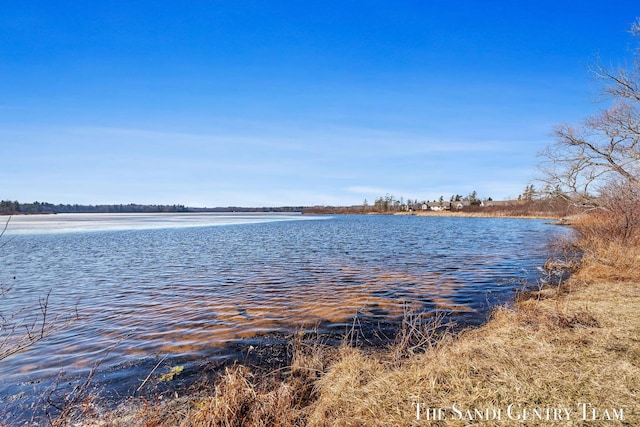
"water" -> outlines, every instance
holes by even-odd
[[[537,220],[404,216],[350,216],[320,217],[289,214],[167,214],[109,215],[14,216],[0,243],[1,280],[12,289],[0,298],[0,313],[6,315],[28,307],[18,318],[39,311],[39,301],[50,291],[47,317],[79,315],[79,319],[23,352],[0,361],[0,415],[21,417],[57,382],[68,388],[81,382],[100,360],[94,381],[105,395],[120,397],[133,394],[159,361],[158,374],[178,364],[186,368],[180,379],[196,376],[203,367],[234,355],[244,345],[259,344],[300,329],[336,335],[346,332],[356,317],[363,328],[388,323],[402,315],[406,307],[425,313],[442,312],[461,324],[476,324],[486,320],[491,305],[508,301],[514,291],[539,280],[549,237],[565,230]],[[55,380],[64,369],[64,381]]]

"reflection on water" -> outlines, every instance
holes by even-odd
[[[37,302],[39,296],[51,289],[50,307],[58,313],[76,309],[82,318],[70,327],[29,350],[0,362],[0,410],[24,404],[64,368],[68,376],[80,378],[110,349],[101,369],[100,382],[119,381],[138,385],[159,358],[199,361],[224,356],[225,347],[259,335],[318,328],[323,333],[343,333],[357,316],[361,322],[381,323],[400,316],[406,307],[427,313],[442,311],[468,324],[485,320],[489,303],[506,301],[524,281],[535,282],[544,259],[547,236],[562,231],[541,221],[500,219],[378,216],[352,216],[325,218],[321,221],[299,221],[309,218],[298,215],[171,215],[132,215],[80,216],[59,216],[55,218],[17,217],[13,237],[1,251],[3,278],[15,276],[12,291],[0,299],[0,312],[7,313]],[[64,233],[40,232],[49,226]]]

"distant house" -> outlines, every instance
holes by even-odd
[[[437,211],[442,211],[449,210],[450,208],[450,203],[448,202],[431,202],[427,203],[427,205],[430,210]]]
[[[490,200],[486,200],[488,201],[484,201],[484,206],[488,206],[487,207],[491,206],[502,207],[509,206],[514,204],[513,202],[508,200],[502,201]]]
[[[459,210],[468,205],[468,201],[456,201],[452,202],[444,201],[442,202],[431,202],[427,203],[430,210],[439,211],[454,210]]]
[[[418,203],[413,203],[407,206],[409,211],[426,211],[430,210],[435,211],[439,211],[460,210],[471,205],[469,199],[457,201],[444,201],[440,202],[438,201]],[[479,207],[489,207],[491,206],[502,207],[519,204],[520,202],[508,200],[503,201],[487,200],[482,200],[476,205]]]
[[[408,206],[408,210],[411,211],[429,210],[430,209],[427,203],[413,203],[409,205]]]

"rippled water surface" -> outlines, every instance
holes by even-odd
[[[48,316],[78,314],[80,319],[29,349],[0,361],[0,414],[17,414],[39,397],[63,370],[70,386],[81,380],[98,360],[102,360],[94,382],[131,395],[160,360],[163,368],[180,363],[195,372],[205,363],[227,356],[234,344],[260,343],[260,338],[303,329],[319,329],[321,333],[343,333],[356,318],[363,327],[387,322],[402,314],[404,307],[426,312],[442,311],[465,325],[485,321],[490,304],[507,301],[516,289],[538,281],[549,237],[564,230],[539,220],[398,216],[350,216],[320,217],[289,214],[147,214],[143,215],[62,215],[13,218],[0,242],[1,281],[12,288],[0,298],[0,313],[6,316],[25,307],[38,311],[38,301],[50,291]]]

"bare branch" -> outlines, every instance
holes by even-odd
[[[10,215],[9,215],[6,222],[5,223],[4,227],[0,233],[0,237],[1,239],[4,235],[7,229],[12,216]],[[1,243],[0,244],[0,248],[1,248],[8,244],[12,239],[11,239]]]
[[[620,180],[635,185],[640,185],[640,50],[637,50],[633,66],[615,69],[606,67],[599,63],[592,68],[592,72],[604,83],[602,90],[614,102],[607,108],[576,126],[560,125],[554,131],[556,142],[540,154],[543,159],[540,166],[543,176],[542,181],[555,192],[562,192],[576,204],[595,206],[598,189],[605,187],[607,182]],[[636,20],[631,29],[633,36],[640,36],[640,20]]]

